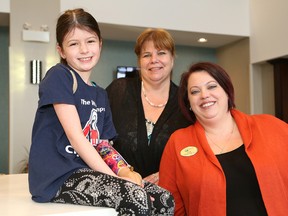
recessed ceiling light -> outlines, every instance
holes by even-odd
[[[199,43],[203,43],[207,42],[207,39],[205,38],[199,38],[198,41]]]

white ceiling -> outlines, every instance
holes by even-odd
[[[214,48],[218,48],[222,46],[226,45],[245,38],[245,37],[240,36],[224,35],[204,33],[194,32],[190,32],[178,31],[168,30],[174,38],[176,45],[195,46],[199,47]],[[136,27],[130,26],[122,26],[110,24],[103,24],[99,23],[103,39],[116,40],[131,41],[135,41],[138,36],[145,28]],[[205,43],[199,43],[197,40],[202,37],[206,38],[209,41]]]
[[[218,48],[222,46],[226,45],[245,38],[245,37],[241,36],[225,35],[213,34],[197,32],[190,32],[178,31],[168,30],[174,38],[176,45],[192,46],[210,48]],[[109,40],[127,41],[134,42],[138,36],[145,28],[136,27],[130,26],[123,26],[108,24],[99,23],[102,35],[103,38]],[[9,26],[9,13],[0,13],[0,26]],[[207,38],[208,42],[202,44],[196,41],[201,37]]]

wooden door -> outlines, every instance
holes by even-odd
[[[274,68],[274,79],[275,99],[275,116],[283,120],[288,123],[288,59],[282,58],[281,58],[269,61],[273,66]]]

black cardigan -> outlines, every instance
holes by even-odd
[[[165,146],[170,136],[175,130],[188,126],[190,124],[181,113],[178,104],[178,88],[171,80],[168,102],[154,127],[149,146],[148,145],[148,140],[143,107],[141,99],[141,80],[137,77],[135,78],[122,78],[114,80],[107,88],[114,124],[118,135],[114,142],[114,148],[126,159],[129,164],[133,166],[135,170],[141,174],[143,178],[151,174],[159,171],[160,160]]]

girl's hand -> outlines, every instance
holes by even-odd
[[[158,185],[159,179],[159,172],[155,173],[154,173],[144,178],[144,180],[152,183]]]
[[[143,186],[142,182],[142,178],[140,174],[134,171],[133,171],[128,167],[123,167],[125,168],[121,168],[118,173],[118,176],[124,179],[132,182],[137,184],[141,186]]]

